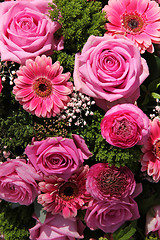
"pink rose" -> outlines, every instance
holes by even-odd
[[[100,229],[105,232],[108,233],[112,233],[114,232],[122,225],[127,221],[130,221],[138,219],[140,217],[137,204],[131,197],[126,197],[128,198],[123,198],[118,200],[112,201],[97,201],[95,200],[91,201],[88,208],[84,219],[87,225],[91,230]]]
[[[78,167],[83,164],[84,160],[84,159],[88,159],[92,154],[89,150],[83,138],[73,133],[72,137],[73,139],[58,137],[47,138],[46,140],[38,141],[33,142],[33,144],[26,147],[25,151],[28,157],[31,164],[33,165],[37,172],[41,172],[47,176],[55,174],[56,175],[57,174],[61,177],[67,180]]]
[[[88,40],[84,46],[81,53],[76,54],[75,58],[74,79],[74,83],[77,91],[79,91],[94,98],[98,106],[106,110],[110,107],[119,103],[123,103],[127,102],[134,103],[134,101],[138,99],[140,92],[139,87],[149,74],[148,67],[145,60],[141,58],[140,53],[138,49],[131,41],[124,37],[115,35],[115,36],[106,35],[102,37],[90,36]]]
[[[51,55],[53,52],[53,50],[61,50],[63,47],[63,42],[62,38],[58,40],[54,38],[54,33],[62,26],[56,21],[53,23],[49,17],[47,17],[49,7],[48,6],[48,1],[41,0],[39,1],[31,1],[29,4],[28,1],[8,1],[0,3],[0,33],[1,31],[0,40],[0,52],[2,61],[12,61],[16,62],[20,64],[24,64],[27,59],[35,59],[35,57],[42,54]]]
[[[36,225],[33,228],[29,229],[30,233],[30,239],[33,240],[56,240],[54,239],[61,240],[68,240],[83,239],[84,236],[83,235],[84,228],[85,228],[83,224],[78,218],[64,219],[62,215],[56,214],[57,215],[48,214],[46,217],[45,221],[42,225],[42,223],[38,221]]]
[[[26,164],[26,161],[23,159],[12,159],[5,162],[0,165],[0,199],[10,202],[18,203],[22,205],[28,205],[32,203],[40,192],[40,191],[36,182],[36,180],[40,181],[41,179],[32,166]]]
[[[146,234],[150,234],[148,233],[152,232],[158,231],[159,238],[160,236],[160,205],[156,206],[155,206],[150,209],[147,213],[146,218]]]
[[[115,146],[122,148],[129,148],[135,145],[135,144],[142,145],[143,145],[146,140],[148,139],[150,127],[149,129],[149,121],[148,117],[144,114],[142,110],[136,106],[132,104],[120,104],[113,107],[109,110],[106,113],[101,123],[101,131],[102,137],[106,139],[107,142]]]

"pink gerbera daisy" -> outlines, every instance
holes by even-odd
[[[66,218],[75,217],[77,214],[77,210],[89,202],[90,198],[90,194],[86,191],[86,176],[87,174],[89,169],[88,165],[83,166],[85,167],[82,166],[70,177],[68,181],[63,180],[65,179],[59,177],[55,175],[47,176],[44,177],[44,181],[39,183],[40,190],[45,193],[39,195],[38,198],[38,202],[44,206],[44,210],[53,214],[60,213]]]
[[[107,4],[103,9],[106,13],[107,20],[110,22],[106,24],[107,33],[114,35],[115,34],[122,34],[124,35],[134,42],[141,52],[142,54],[146,50],[152,53],[154,50],[152,43],[160,43],[160,8],[157,2],[148,0],[109,0]]]
[[[160,122],[158,118],[154,118],[150,125],[151,125],[151,131],[150,136],[148,140],[144,145],[142,149],[143,154],[141,158],[141,164],[142,166],[141,171],[147,171],[148,175],[152,177],[155,182],[158,182],[160,179]]]
[[[49,118],[58,114],[64,107],[70,99],[68,95],[72,92],[73,86],[72,82],[68,82],[71,74],[69,72],[62,74],[63,68],[57,60],[52,66],[52,59],[44,55],[36,57],[35,61],[30,59],[26,61],[26,65],[21,67],[17,72],[18,78],[15,79],[15,85],[13,89],[13,93],[15,94],[15,97],[23,107],[25,110],[39,117],[47,117]]]

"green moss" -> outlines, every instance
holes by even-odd
[[[29,238],[29,233],[28,229],[34,226],[35,225],[35,221],[31,218],[33,211],[33,207],[32,205],[28,206],[21,206],[13,209],[11,208],[11,204],[4,201],[3,200],[0,204],[0,232],[5,234],[5,240],[28,240]]]

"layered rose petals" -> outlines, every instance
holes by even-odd
[[[52,66],[52,59],[43,55],[40,57],[36,57],[35,61],[30,59],[26,61],[26,65],[21,67],[17,72],[18,78],[15,79],[15,85],[13,89],[13,92],[17,101],[21,104],[26,111],[39,117],[45,117],[49,118],[58,114],[64,107],[70,99],[68,95],[72,92],[73,86],[72,82],[68,82],[70,76],[69,72],[62,74],[63,68],[57,60]]]
[[[120,34],[124,35],[131,40],[132,40],[143,54],[146,50],[151,53],[155,50],[152,43],[160,43],[160,7],[156,1],[144,0],[146,1],[136,0],[109,0],[107,5],[102,10],[106,12],[106,17],[108,21],[106,24],[107,34]]]
[[[143,154],[141,158],[141,166],[142,164],[141,170],[142,172],[147,171],[147,174],[152,177],[155,182],[158,182],[160,179],[160,122],[159,118],[154,118],[153,121],[150,121],[150,125],[151,129],[150,131],[150,135],[147,142],[144,145],[142,149]]]

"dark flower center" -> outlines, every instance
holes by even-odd
[[[41,97],[49,97],[51,95],[52,91],[52,84],[50,80],[43,78],[38,78],[33,84],[33,89],[36,94],[37,95]]]
[[[119,196],[120,197],[122,193],[124,193],[127,187],[128,183],[126,175],[119,169],[115,169],[109,168],[111,169],[106,169],[106,170],[101,172],[98,176],[96,180],[97,180],[97,184],[100,191],[105,195],[115,196]]]
[[[126,30],[129,33],[140,33],[142,31],[145,24],[145,20],[141,15],[136,12],[132,13],[127,14],[129,13],[127,13],[123,14],[122,19],[122,25]]]
[[[71,182],[67,182],[65,183],[60,187],[59,192],[59,196],[65,200],[68,201],[75,198],[78,194],[79,190],[78,192],[78,187],[75,183]]]
[[[154,145],[154,151],[156,156],[160,161],[160,139],[158,139]]]

